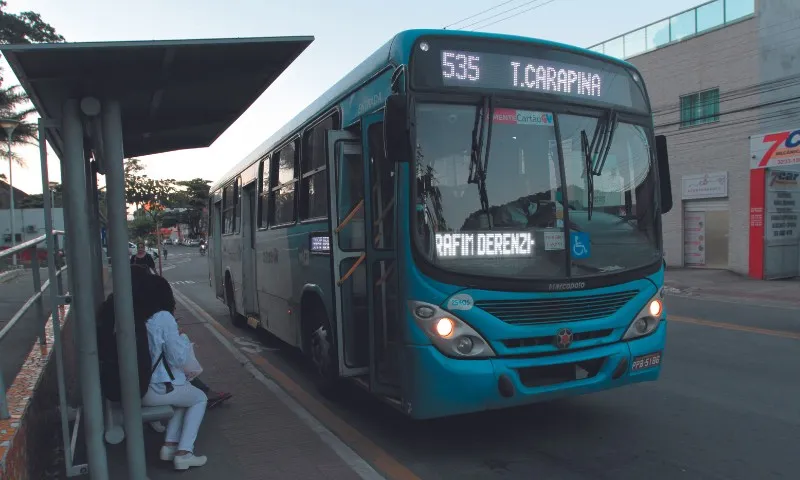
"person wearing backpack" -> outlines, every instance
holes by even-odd
[[[149,275],[142,279],[142,296],[134,295],[134,316],[137,323],[144,324],[147,334],[148,347],[153,368],[148,389],[142,398],[142,405],[147,406],[171,405],[175,411],[167,426],[164,443],[160,451],[160,458],[165,461],[172,461],[176,470],[184,470],[205,465],[208,457],[194,455],[194,446],[207,406],[207,395],[188,381],[182,368],[193,345],[186,335],[180,331],[174,316],[176,302],[169,282],[161,276]]]

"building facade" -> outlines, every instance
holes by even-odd
[[[800,182],[800,0],[714,0],[592,47],[596,51],[627,60],[641,70],[651,98],[657,134],[667,135],[675,204],[672,211],[664,217],[664,240],[667,265],[673,266],[721,268],[763,279],[800,276]]]

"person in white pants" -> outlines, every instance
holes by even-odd
[[[172,461],[176,471],[206,465],[207,457],[194,455],[194,444],[206,410],[207,398],[205,393],[191,384],[182,370],[192,345],[187,336],[180,331],[174,316],[175,308],[175,300],[171,287],[165,278],[153,275],[140,287],[145,290],[141,295],[134,294],[134,298],[147,299],[141,304],[135,301],[134,312],[137,321],[145,321],[148,337],[151,360],[154,368],[147,393],[142,399],[142,405],[147,406],[171,405],[175,411],[166,428],[165,441],[159,453],[162,461]]]

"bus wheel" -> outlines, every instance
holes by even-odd
[[[315,382],[319,391],[324,394],[332,394],[338,384],[338,358],[337,349],[332,328],[330,323],[325,313],[314,312],[313,326],[309,329],[310,337],[308,340],[309,350],[309,356],[316,375]]]
[[[233,294],[233,290],[231,286],[230,282],[226,282],[226,302],[228,306],[230,319],[233,325],[237,327],[242,327],[245,325],[245,321],[244,317],[236,312],[235,303],[235,298]]]

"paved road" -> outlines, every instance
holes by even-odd
[[[37,337],[41,327],[37,322],[35,306],[33,306],[0,343],[0,368],[6,388],[16,376]],[[13,315],[19,310],[34,292],[33,280],[31,271],[27,270],[24,274],[6,282],[0,284],[0,329],[4,328]],[[47,269],[40,269],[40,284],[47,280]],[[49,315],[49,297],[45,296],[44,301],[45,315]],[[44,293],[49,294],[49,290]]]
[[[354,388],[345,401],[334,403],[318,397],[310,385],[308,372],[295,351],[282,347],[279,341],[230,326],[225,306],[215,298],[208,285],[208,269],[206,257],[190,256],[190,260],[165,273],[174,286],[235,334],[240,347],[264,356],[333,412],[423,479],[489,479],[493,478],[582,479],[795,479],[800,468],[800,409],[797,404],[800,397],[800,310],[676,297],[668,298],[670,313],[685,320],[671,322],[663,374],[660,381],[584,397],[523,408],[423,422],[410,421]]]

